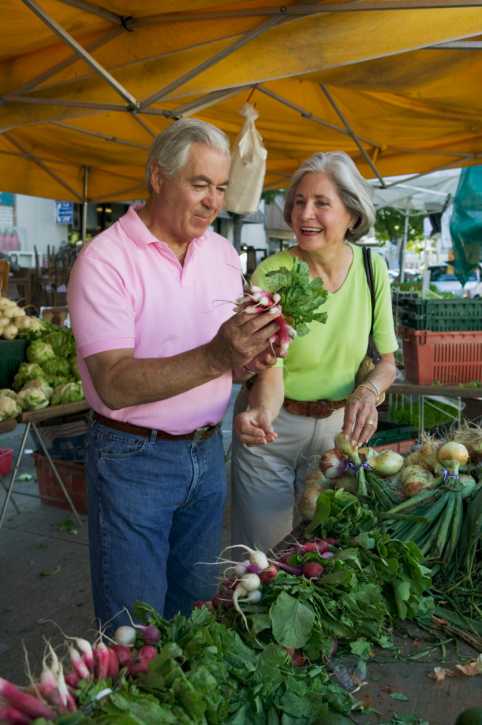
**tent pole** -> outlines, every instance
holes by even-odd
[[[155,93],[141,101],[140,108],[142,110],[153,104],[201,73],[232,54],[237,50],[258,37],[272,28],[286,21],[286,16],[275,17],[271,17],[264,21],[257,27],[238,38],[234,43],[218,52],[178,78],[172,81]]]
[[[383,178],[367,152],[361,143],[360,139],[353,129],[345,115],[326,86],[322,83],[319,83],[320,88],[324,95],[345,127],[347,132],[354,142],[368,165],[383,187],[387,186]],[[375,147],[380,151],[378,143]]]
[[[88,190],[88,185],[89,169],[86,165],[83,168],[83,196],[82,207],[81,230],[81,240],[85,241],[87,230],[87,220],[88,202],[87,198]]]
[[[343,128],[324,120],[301,106],[283,97],[262,85],[257,85],[256,90],[277,101],[281,104],[299,113],[303,118],[307,120],[328,128],[349,137],[350,135],[346,128]],[[376,143],[362,136],[358,136],[358,138],[374,148],[378,148]]]
[[[404,268],[405,256],[406,245],[408,240],[409,222],[410,213],[408,209],[405,210],[404,228],[403,237],[400,245],[399,256],[399,280],[401,284],[404,280],[405,274]]]
[[[64,29],[32,0],[22,0],[23,3],[43,22],[70,47],[100,76],[123,98],[124,98],[131,107],[138,108],[138,103],[134,96],[125,88],[99,63]]]
[[[2,137],[7,139],[12,146],[20,152],[21,157],[31,161],[38,166],[48,175],[67,190],[72,196],[76,197],[80,200],[81,198],[79,194],[66,182],[57,174],[39,157],[29,151],[12,136],[11,133],[4,132]]]

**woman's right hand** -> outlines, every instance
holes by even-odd
[[[235,429],[241,442],[248,446],[264,445],[271,443],[277,439],[277,434],[272,428],[273,417],[272,413],[266,408],[252,408],[237,415],[234,422]]]

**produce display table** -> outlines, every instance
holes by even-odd
[[[395,382],[389,389],[390,395],[407,395],[419,397],[422,400],[419,409],[418,429],[420,434],[424,431],[425,427],[424,416],[424,406],[423,402],[425,397],[442,397],[455,398],[457,401],[457,421],[460,426],[462,418],[462,400],[482,401],[482,387],[458,385],[424,385],[405,382]]]
[[[50,421],[62,417],[74,415],[89,411],[89,406],[86,400],[79,402],[53,406],[41,410],[23,413],[21,417],[21,422],[25,424],[25,428],[17,456],[9,482],[7,486],[7,492],[0,515],[0,528],[2,526],[14,488],[16,478],[22,462],[29,433],[34,433],[58,483],[80,527],[82,523],[76,508],[66,487],[49,453],[38,424],[46,421]]]

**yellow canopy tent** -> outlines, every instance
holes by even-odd
[[[282,188],[299,162],[317,150],[347,150],[367,178],[409,173],[422,174],[435,169],[482,163],[482,0],[339,0],[310,4],[289,2],[281,8],[274,0],[243,0],[231,3],[207,0],[0,0],[0,190],[77,201],[125,200],[144,196],[143,167],[151,139],[174,118],[189,115],[216,123],[234,139],[242,125],[241,108],[248,98],[259,111],[258,127],[268,151],[266,187]]]

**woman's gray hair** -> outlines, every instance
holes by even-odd
[[[284,218],[288,225],[291,226],[291,219],[297,187],[304,176],[309,173],[324,172],[335,185],[339,195],[347,210],[352,213],[356,221],[353,228],[347,231],[346,238],[350,241],[356,241],[366,234],[373,225],[375,220],[375,211],[371,196],[370,187],[360,173],[351,158],[344,152],[327,152],[314,154],[301,165],[293,175],[290,186],[286,195],[284,209]]]
[[[148,191],[152,194],[151,175],[153,162],[157,162],[165,175],[174,176],[186,163],[190,148],[193,143],[205,144],[225,154],[229,157],[230,153],[230,145],[228,137],[220,130],[209,123],[193,119],[180,119],[175,122],[156,137],[150,150],[146,165],[145,175]]]

